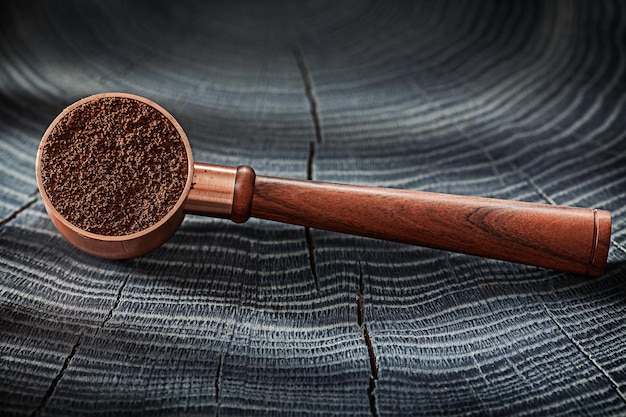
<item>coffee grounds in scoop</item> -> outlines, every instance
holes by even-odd
[[[121,236],[141,231],[157,223],[173,208],[183,193],[188,176],[188,162],[186,149],[180,134],[170,120],[156,109],[140,101],[123,97],[104,97],[80,105],[65,115],[51,131],[41,151],[41,177],[43,186],[52,205],[63,218],[84,231],[107,236]]]

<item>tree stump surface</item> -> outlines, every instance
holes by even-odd
[[[484,2],[202,2],[3,2],[0,18],[0,415],[365,415],[626,415],[626,63],[626,8],[624,2]],[[222,220],[188,215],[176,234],[162,247],[142,257],[124,261],[104,260],[79,252],[59,235],[46,215],[35,181],[35,159],[40,137],[60,110],[82,97],[111,90],[143,95],[169,110],[188,133],[196,161],[232,166],[250,164],[257,174],[607,209],[613,212],[613,234],[606,273],[595,279],[528,266],[252,219],[241,225]]]

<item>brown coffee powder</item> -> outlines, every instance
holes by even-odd
[[[104,97],[78,106],[63,117],[51,131],[41,153],[41,175],[42,183],[51,203],[61,216],[80,229],[101,235],[116,236],[131,234],[146,229],[160,220],[173,208],[184,190],[188,175],[188,160],[185,146],[175,126],[161,113],[152,107],[140,101],[124,97]]]

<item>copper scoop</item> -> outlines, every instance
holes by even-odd
[[[106,93],[87,97],[66,108],[52,123],[43,136],[38,152],[36,169],[39,189],[47,211],[57,229],[73,244],[84,251],[97,256],[120,259],[140,256],[161,245],[176,231],[186,213],[227,218],[239,223],[253,217],[368,237],[424,246],[595,276],[601,275],[606,265],[611,236],[611,216],[608,211],[493,199],[259,176],[248,166],[232,167],[195,163],[186,134],[174,118],[156,103],[135,95],[120,93]],[[124,143],[140,143],[142,152],[149,155],[154,137],[162,137],[164,129],[171,129],[167,141],[160,140],[159,146],[177,145],[177,150],[162,163],[151,167],[137,161],[133,178],[158,178],[153,181],[170,181],[162,171],[165,166],[177,173],[179,184],[174,197],[161,197],[161,190],[171,188],[165,183],[139,201],[131,191],[140,187],[132,180],[112,181],[118,169],[101,147],[110,145],[107,134],[114,134],[120,144],[116,149],[125,159],[125,169],[133,170],[131,150]],[[139,203],[162,208],[161,212],[137,230],[117,230],[115,235],[107,232],[109,209],[98,212],[97,198],[114,198],[120,195],[131,195],[128,199],[116,202],[117,213],[132,212]],[[72,172],[71,181],[85,189],[102,188],[108,190],[90,200],[79,199],[62,181]],[[84,161],[83,152],[92,154],[88,174],[81,168],[62,172],[57,168],[68,160]],[[86,230],[79,219],[68,220],[79,210],[105,227],[95,232]],[[100,118],[78,117],[90,104],[106,115],[107,126],[99,126]],[[141,106],[144,114],[135,117],[125,106]],[[153,120],[160,120],[160,128],[146,128]],[[49,155],[53,146],[59,157],[51,162]],[[183,161],[176,168],[175,160]],[[97,139],[97,146],[89,141]]]

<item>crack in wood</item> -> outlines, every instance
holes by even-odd
[[[57,386],[62,379],[70,364],[78,349],[82,343],[83,336],[83,332],[81,331],[76,342],[73,346],[71,351],[65,360],[60,370],[51,383],[40,403],[33,413],[30,415],[35,416],[40,416],[42,415],[49,400],[53,396]],[[120,304],[123,292],[132,274],[133,273],[128,273],[118,290],[114,303],[104,319],[96,330],[93,336],[96,336],[112,318],[115,311]]]
[[[78,336],[77,340],[73,346],[69,354],[66,358],[60,370],[52,381],[49,387],[37,408],[36,408],[32,414],[32,416],[41,416],[48,402],[54,393],[59,383],[63,377],[70,364],[78,349],[82,342],[83,332],[81,331]]]
[[[356,298],[357,302],[357,322],[362,331],[367,349],[369,358],[371,374],[369,378],[368,395],[372,417],[378,417],[378,411],[374,392],[376,388],[379,375],[379,369],[372,339],[365,321],[363,297],[364,293],[364,283],[361,263],[359,261],[359,291]]]
[[[217,364],[216,369],[214,382],[215,402],[216,406],[215,417],[219,417],[220,413],[219,400],[220,402],[220,381],[222,369],[223,357],[223,350],[221,350],[219,355]]]
[[[308,256],[311,272],[314,279],[316,290],[319,291],[319,281],[316,264],[315,257],[315,246],[313,232],[311,228],[305,226],[305,236],[307,244],[308,252]],[[307,161],[307,179],[312,181],[313,177],[313,166],[315,155],[315,142],[310,142],[309,151]]]
[[[121,301],[122,294],[133,272],[127,274],[118,291],[113,305],[107,314],[107,315],[100,325],[96,330],[94,336],[98,334],[100,330],[104,328],[104,327],[112,318],[114,313],[117,309]]]
[[[0,221],[0,227],[4,226],[9,223],[15,219],[22,213],[27,210],[32,206],[33,206],[38,199],[39,198],[33,198],[30,200],[8,216],[4,219]],[[38,193],[36,192],[31,194],[30,193],[29,197],[33,197]]]
[[[527,183],[533,190],[538,196],[551,205],[557,205],[557,203],[548,195],[542,190],[539,187],[529,176],[517,169],[522,175]]]
[[[542,300],[538,300],[551,321],[553,322],[563,336],[575,347],[577,351],[585,357],[593,366],[608,382],[611,387],[615,392],[622,402],[626,404],[626,397],[625,393],[621,391],[620,384],[593,358],[591,354],[586,351],[581,344],[570,335],[561,323],[560,323]]]
[[[315,143],[322,143],[322,134],[321,125],[318,112],[318,106],[314,91],[312,79],[301,50],[296,45],[292,45],[292,51],[301,75],[305,88],[305,94],[310,106],[310,110],[315,132],[316,142],[310,142],[307,163],[307,180],[313,180],[313,170],[315,154]],[[308,256],[311,272],[314,279],[316,291],[319,291],[319,281],[315,258],[315,247],[313,233],[311,228],[304,227],[308,251]]]
[[[321,124],[319,115],[318,104],[314,91],[314,87],[311,75],[303,55],[298,46],[292,44],[292,52],[295,58],[305,86],[305,94],[308,100],[311,114],[315,131],[315,135],[317,143],[323,143],[323,138]]]
[[[314,173],[313,171],[315,155],[315,142],[310,142],[309,151],[307,161],[307,179],[309,180],[313,180]]]
[[[305,234],[308,250],[308,256],[311,272],[314,280],[315,286],[317,291],[319,291],[319,279],[317,271],[315,256],[315,246],[313,234],[312,229],[308,227],[305,227]]]

